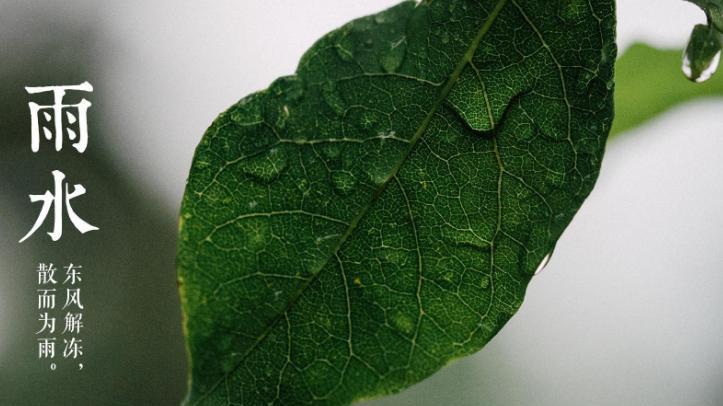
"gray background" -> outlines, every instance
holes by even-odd
[[[194,147],[215,115],[248,93],[266,87],[274,78],[292,72],[301,54],[321,35],[349,20],[397,3],[391,0],[233,1],[0,1],[0,291],[0,405],[86,404],[91,405],[173,405],[182,398],[185,384],[185,362],[173,263],[177,211]],[[721,100],[690,103],[610,143],[598,185],[560,241],[550,264],[532,283],[521,311],[482,352],[457,362],[404,393],[367,405],[723,405],[723,251],[718,247],[723,238],[723,180]],[[36,357],[35,266],[38,261],[81,262],[88,268],[84,286],[87,319],[85,369],[79,373],[66,361],[53,373]],[[93,84],[90,149],[84,154],[30,153],[26,85],[78,83],[87,79]],[[694,23],[704,21],[703,13],[681,0],[619,0],[619,41],[623,49],[637,39],[661,46],[682,48]],[[16,242],[34,222],[37,208],[26,197],[49,186],[49,171],[58,168],[89,190],[74,208],[102,231],[52,244],[39,233],[21,247]]]

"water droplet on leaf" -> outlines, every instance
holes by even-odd
[[[448,44],[450,41],[450,37],[448,32],[446,31],[445,30],[442,34],[441,41],[443,44]]]
[[[286,120],[289,118],[290,114],[290,110],[288,106],[284,105],[282,108],[282,113],[280,118],[280,122],[278,124],[279,128],[284,128],[286,123]]]
[[[536,276],[542,272],[549,263],[552,256],[552,252],[545,256],[541,262],[538,266],[534,274],[534,276]]]
[[[413,319],[407,315],[399,311],[393,311],[391,318],[392,323],[395,328],[407,334],[411,334],[414,330],[414,324],[415,324]]]
[[[196,160],[193,165],[194,168],[200,170],[204,169],[210,166],[210,163],[202,160]]]
[[[720,34],[711,27],[700,24],[694,27],[688,44],[685,51],[683,60],[682,69],[686,77],[692,81],[699,83],[706,81],[714,74],[718,67],[720,61],[721,43],[719,38]]]
[[[482,277],[480,280],[480,286],[482,289],[486,289],[489,287],[490,283],[490,278],[487,276],[482,276]]]
[[[389,47],[383,55],[381,60],[381,64],[384,70],[388,73],[393,73],[401,66],[406,54],[406,39],[407,38],[403,37],[396,41],[389,44],[388,47]]]
[[[264,183],[269,183],[277,179],[280,175],[288,166],[288,159],[284,150],[280,148],[272,148],[265,154],[250,158],[244,162],[243,172],[251,176],[255,179]]]
[[[304,83],[302,79],[295,75],[278,78],[270,87],[270,90],[276,95],[281,97],[290,102],[300,99],[304,93]]]
[[[337,91],[336,86],[334,82],[327,82],[322,85],[322,94],[323,98],[326,103],[335,113],[340,114],[344,113],[344,102],[341,96]]]
[[[347,62],[352,62],[354,59],[354,47],[351,38],[348,36],[343,36],[340,40],[336,45],[336,52],[342,61]]]
[[[390,176],[390,173],[386,169],[378,168],[373,166],[367,169],[366,168],[366,173],[370,180],[375,184],[380,185],[386,182]]]
[[[379,119],[378,114],[372,111],[365,110],[362,114],[360,118],[360,126],[366,130],[370,130],[377,126]]]
[[[336,159],[340,157],[342,152],[341,147],[338,145],[340,144],[332,143],[331,144],[327,144],[323,146],[322,145],[321,151],[324,156],[330,159]]]
[[[282,130],[286,128],[288,120],[291,114],[291,108],[287,105],[280,106],[270,106],[269,111],[265,115],[265,120],[270,123],[272,123],[277,129]]]
[[[351,193],[354,189],[357,183],[357,179],[353,174],[347,171],[334,171],[331,176],[334,187],[337,192],[343,195],[347,195]]]
[[[305,195],[306,195],[310,194],[311,190],[310,189],[310,184],[308,180],[304,179],[300,179],[297,184],[297,189]]]
[[[561,3],[562,8],[559,11],[559,15],[564,22],[568,24],[576,24],[584,20],[585,16],[586,16],[585,12],[589,6],[586,1],[582,0],[569,0]]]

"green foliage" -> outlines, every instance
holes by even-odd
[[[716,28],[718,31],[723,33],[723,0],[687,0],[697,5],[705,12],[708,19],[712,26]]]
[[[480,350],[519,308],[529,281],[595,184],[613,114],[614,8],[612,0],[505,1],[440,0],[402,3],[386,11],[354,21],[320,39],[303,57],[295,75],[278,79],[266,90],[246,97],[216,118],[198,146],[183,202],[178,259],[179,278],[191,364],[191,389],[186,403],[210,405],[344,405],[358,399],[395,392],[429,376],[451,360]]]
[[[660,114],[672,108],[685,102],[704,97],[723,97],[723,75],[715,75],[705,83],[693,83],[687,80],[680,72],[678,66],[682,51],[678,50],[659,50],[643,44],[635,44],[625,51],[616,64],[616,87],[615,96],[616,116],[610,136],[615,136],[642,124]]]

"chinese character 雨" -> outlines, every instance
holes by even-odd
[[[54,358],[55,354],[55,338],[43,338],[38,340],[38,358]]]
[[[54,86],[24,87],[29,94],[52,92],[54,101],[52,105],[42,105],[32,102],[28,103],[31,114],[31,150],[38,153],[40,140],[39,114],[42,113],[46,121],[53,124],[53,130],[43,127],[43,133],[46,139],[50,140],[55,136],[55,151],[61,151],[64,135],[66,131],[71,142],[77,140],[72,146],[80,153],[85,151],[88,142],[87,123],[87,111],[91,104],[88,100],[82,99],[78,104],[63,104],[63,98],[67,90],[90,92],[94,91],[92,85],[87,81],[78,85],[64,86]],[[69,126],[78,122],[79,134],[69,128],[64,128],[63,121],[64,112]]]
[[[48,190],[42,195],[29,195],[31,202],[43,201],[43,205],[37,220],[30,231],[19,241],[21,243],[31,236],[44,222],[49,213],[51,208],[53,208],[54,222],[53,231],[47,233],[53,241],[57,241],[62,235],[62,225],[63,207],[64,207],[72,224],[83,234],[90,231],[98,230],[98,228],[89,224],[80,218],[71,207],[70,200],[84,194],[86,190],[81,184],[75,184],[72,194],[69,190],[67,183],[63,186],[65,175],[57,170],[53,171],[55,193],[53,194]]]

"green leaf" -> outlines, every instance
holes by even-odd
[[[679,67],[682,50],[659,50],[643,44],[634,44],[622,54],[616,65],[616,81],[615,104],[617,112],[611,133],[614,136],[638,126],[678,105],[700,98],[723,96],[723,75],[715,75],[709,80],[703,83],[692,83],[681,74]]]
[[[438,1],[406,2],[381,13],[354,21],[320,39],[303,57],[295,75],[278,79],[268,89],[244,98],[214,120],[197,149],[182,206],[178,266],[191,368],[191,386],[187,404],[287,405],[310,404],[338,405],[397,391],[427,377],[451,360],[480,350],[520,307],[528,283],[595,184],[612,116],[612,66],[615,59],[613,0],[505,1]]]
[[[708,19],[711,24],[719,31],[723,33],[723,0],[687,0],[699,6],[705,12]]]

